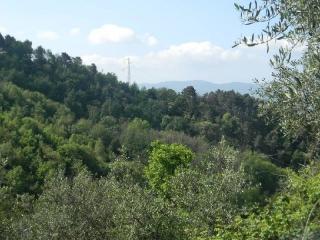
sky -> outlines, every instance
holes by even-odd
[[[258,28],[253,27],[249,28],[241,24],[239,14],[234,7],[234,0],[108,0],[67,0],[63,1],[43,0],[30,0],[26,1],[16,0],[0,0],[0,33],[12,35],[19,40],[29,40],[33,42],[33,47],[42,46],[47,49],[51,49],[55,53],[67,52],[71,56],[80,56],[85,64],[95,63],[100,71],[107,72],[114,72],[122,82],[127,80],[127,57],[131,59],[131,78],[134,83],[152,83],[170,81],[205,80],[215,83],[240,82],[251,82],[256,78],[268,78],[270,74],[269,58],[264,47],[250,48],[241,47],[232,48],[233,43],[242,36],[254,32],[258,32]]]

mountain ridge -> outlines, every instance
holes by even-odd
[[[177,92],[181,92],[185,87],[189,86],[193,86],[197,92],[197,93],[202,95],[206,93],[219,90],[228,91],[232,91],[238,92],[242,94],[246,94],[247,93],[249,94],[253,92],[257,89],[257,85],[253,83],[238,82],[220,83],[215,83],[207,81],[201,80],[189,80],[187,81],[168,81],[156,83],[143,83],[139,84],[140,87],[144,87],[148,89],[151,88],[157,88],[155,89],[162,88],[172,89]]]

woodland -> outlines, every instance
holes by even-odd
[[[177,239],[216,240],[229,239],[320,239],[320,166],[319,161],[320,131],[320,0],[259,0],[244,5],[234,4],[243,24],[260,26],[262,31],[237,40],[234,47],[244,45],[251,47],[263,44],[268,52],[272,41],[285,41],[289,42],[270,60],[273,70],[271,79],[259,80],[259,90],[252,94],[241,94],[234,91],[217,91],[199,95],[191,85],[178,93],[169,89],[147,89],[119,81],[115,74],[99,72],[94,64],[86,66],[79,57],[71,57],[67,53],[55,54],[41,47],[33,47],[31,40],[20,41],[9,35],[0,35],[0,239]],[[304,46],[303,55],[293,58],[296,46]]]

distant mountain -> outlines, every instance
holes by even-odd
[[[220,84],[212,83],[207,81],[199,80],[195,80],[191,81],[171,81],[156,83],[155,84],[149,83],[143,83],[139,85],[142,87],[146,87],[147,89],[152,88],[165,88],[172,89],[178,92],[181,92],[185,87],[189,86],[193,86],[196,90],[198,94],[204,94],[208,92],[215,91],[219,89],[221,90],[228,91],[235,90],[233,91],[241,93],[243,94],[248,93],[252,93],[257,87],[257,85],[252,83],[235,82]]]

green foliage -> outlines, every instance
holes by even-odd
[[[188,231],[191,236],[211,236],[215,234],[215,229],[217,225],[230,223],[232,219],[237,213],[241,212],[241,207],[239,207],[238,202],[241,193],[248,188],[247,179],[239,158],[239,152],[228,146],[223,139],[219,145],[210,149],[200,162],[195,164],[191,169],[182,169],[171,179],[168,196],[177,208],[178,213],[182,215],[187,221],[189,225]]]
[[[15,167],[6,173],[5,178],[5,180],[8,184],[8,188],[9,186],[12,190],[13,188],[15,192],[20,193],[26,192],[30,183],[29,184],[28,178],[30,178],[30,176],[28,176],[21,166],[16,166],[18,167]]]
[[[314,167],[304,169],[299,175],[289,171],[285,189],[271,200],[263,209],[255,209],[244,215],[238,216],[230,226],[221,226],[215,239],[318,239],[320,231],[319,225],[320,215],[319,209],[320,179],[319,171],[314,172]]]
[[[318,125],[318,60],[311,43],[301,63],[297,63],[296,68],[281,70],[274,81],[264,88],[263,100],[233,92],[216,91],[199,96],[191,85],[179,93],[166,89],[140,89],[135,85],[119,82],[114,74],[99,73],[95,65],[85,66],[79,57],[71,57],[65,53],[55,55],[40,47],[33,50],[30,41],[20,42],[9,36],[0,36],[0,48],[6,52],[0,55],[0,239],[206,239],[214,237],[221,239],[290,239],[305,234],[316,239],[318,232],[318,173],[312,167],[299,175],[291,172],[287,173],[278,166],[290,166],[297,170],[317,153]],[[293,12],[301,8],[303,1],[289,1]],[[262,105],[267,115],[259,117],[258,105]],[[295,18],[298,25],[307,19],[306,15]],[[306,12],[315,1],[305,2]],[[280,187],[285,175],[289,175],[289,180]],[[288,136],[295,136],[294,140],[280,132],[280,126]],[[303,30],[314,35],[317,29]],[[280,1],[261,1],[271,5]],[[240,9],[250,15],[252,10]],[[273,119],[266,125],[265,117]],[[296,28],[293,20],[291,29]],[[252,209],[253,203],[259,203]],[[286,50],[280,53],[285,56]]]
[[[106,174],[107,167],[99,155],[92,154],[93,150],[84,145],[89,142],[88,137],[83,135],[79,144],[72,142],[72,135],[69,141],[67,137],[71,128],[72,120],[67,126],[65,119],[72,115],[71,111],[62,105],[51,101],[40,94],[23,90],[11,84],[3,84],[0,91],[4,101],[0,103],[4,110],[0,114],[1,123],[0,128],[1,135],[0,140],[0,154],[1,158],[0,171],[1,186],[4,185],[10,187],[11,191],[19,194],[27,192],[39,193],[44,179],[51,176],[56,172],[61,170],[70,176],[75,174],[75,168],[86,168],[96,174],[101,176]],[[64,129],[60,128],[61,122]],[[56,132],[56,126],[60,129]]]
[[[123,132],[121,139],[121,142],[125,149],[127,155],[132,158],[134,156],[138,158],[142,158],[139,156],[145,157],[146,151],[149,145],[151,140],[150,127],[149,123],[147,121],[136,118],[133,121],[128,124],[126,128]]]
[[[168,190],[168,185],[171,178],[175,175],[177,171],[183,168],[188,168],[193,158],[193,154],[191,150],[184,146],[179,144],[163,144],[159,142],[153,142],[151,145],[151,150],[148,164],[145,170],[145,174],[149,184],[152,189],[156,191],[161,193],[166,194]]]
[[[247,6],[235,4],[236,9],[240,11],[242,20],[244,24],[248,25],[260,23],[267,23],[260,34],[255,36],[254,34],[250,37],[245,37],[239,42],[237,44],[243,43],[249,46],[254,46],[262,43],[269,42],[275,39],[277,40],[288,39],[294,42],[317,42],[317,38],[319,33],[319,21],[320,17],[319,12],[319,0],[286,0],[288,1],[274,0],[269,1],[263,0],[249,2]]]
[[[128,155],[132,158],[138,157],[146,160],[145,151],[140,151],[144,143],[155,139],[149,139],[150,132],[139,139],[137,127],[129,127],[131,121],[136,118],[148,122],[150,128],[158,130],[171,130],[183,132],[188,135],[205,137],[212,144],[217,144],[223,135],[234,145],[241,148],[253,148],[269,155],[274,155],[274,159],[284,162],[281,152],[283,135],[277,144],[280,149],[276,154],[263,147],[266,142],[266,136],[275,126],[267,127],[263,118],[258,117],[257,108],[259,101],[248,95],[242,95],[231,91],[227,92],[219,91],[199,96],[192,86],[187,87],[180,94],[168,89],[139,89],[137,86],[119,82],[114,74],[103,74],[98,72],[95,65],[85,66],[79,57],[72,57],[65,53],[57,55],[40,47],[32,50],[30,41],[20,42],[10,36],[1,36],[0,47],[6,54],[0,54],[0,81],[13,83],[22,88],[33,92],[31,97],[36,104],[34,108],[23,107],[24,113],[28,111],[42,121],[52,120],[51,131],[67,139],[74,134],[73,140],[80,144],[88,145],[90,140],[95,141],[99,138],[103,141],[106,155],[101,158],[106,158],[110,161],[110,153],[118,155],[121,145],[127,145]],[[24,98],[30,98],[17,93],[15,89],[10,89],[10,99],[21,105],[28,103]],[[76,121],[89,121],[84,132],[79,131]],[[54,106],[58,101],[64,107],[58,110],[59,118],[54,118]],[[8,94],[4,94],[5,104],[1,104],[0,108],[7,108],[13,104],[6,100]],[[55,101],[45,105],[40,99],[44,97],[36,92],[44,94],[46,98]],[[103,120],[112,118],[112,126],[107,126]],[[291,155],[290,149],[286,149],[287,154]],[[146,134],[147,130],[143,130],[141,136]],[[206,123],[205,127],[199,124],[201,122]],[[256,139],[260,135],[258,146]],[[231,116],[222,118],[226,114]],[[141,143],[134,145],[136,141]],[[128,123],[128,130],[125,124]],[[87,139],[89,135],[92,139]]]
[[[113,180],[107,179],[103,179],[95,181],[86,173],[82,172],[71,181],[65,179],[60,176],[47,183],[45,190],[38,200],[34,203],[34,210],[30,213],[17,220],[13,223],[14,231],[10,233],[9,239],[104,239],[185,239],[180,220],[172,214],[172,209],[166,203],[150,194],[139,187],[131,185],[128,187],[123,183],[119,183]]]
[[[257,41],[252,35],[252,39],[244,38],[241,42],[250,46],[272,41],[274,39],[286,41],[288,46],[279,48],[279,53],[270,61],[274,68],[273,77],[272,81],[262,81],[259,96],[268,101],[263,102],[261,108],[263,113],[270,118],[276,119],[286,134],[296,139],[300,138],[304,138],[309,147],[309,151],[312,156],[316,155],[319,149],[320,135],[320,126],[318,118],[320,108],[318,98],[320,90],[319,71],[320,62],[319,53],[320,19],[319,8],[320,4],[319,0],[290,0],[286,1],[276,0],[271,1],[251,1],[248,7],[236,5],[245,24],[250,24],[265,23],[265,28],[263,28]],[[300,48],[301,53],[294,57],[296,47]]]
[[[207,151],[209,147],[209,145],[207,141],[202,137],[192,137],[182,132],[172,131],[161,131],[157,133],[156,132],[155,138],[161,142],[168,144],[178,143],[179,144],[184,145],[191,149],[193,152],[198,153],[202,153]]]
[[[286,177],[284,170],[271,163],[265,156],[252,152],[246,152],[241,155],[245,171],[248,175],[252,177],[251,181],[255,184],[257,184],[263,193],[270,194],[268,195],[274,194],[279,187],[280,182],[282,178]]]
[[[63,145],[57,150],[61,157],[65,166],[66,175],[71,176],[75,175],[82,167],[87,167],[92,173],[96,173],[100,175],[106,175],[106,170],[107,170],[105,162],[101,162],[97,159],[94,156],[90,151],[89,149],[83,146],[75,144],[68,143],[68,144]],[[79,169],[76,168],[81,168]]]
[[[146,180],[144,177],[144,165],[138,162],[130,161],[123,159],[120,158],[109,165],[110,171],[111,172],[107,175],[111,178],[113,178],[119,182],[123,182],[129,185],[130,184],[138,184],[141,186],[145,186],[146,184]]]

